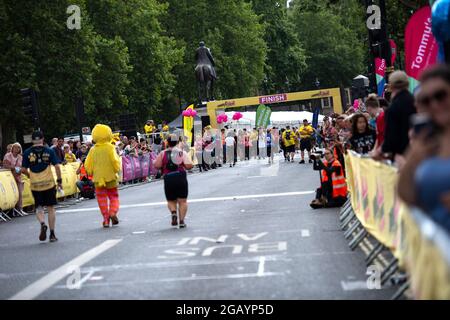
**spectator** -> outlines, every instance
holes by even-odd
[[[337,130],[336,129],[332,124],[329,117],[324,117],[324,122],[322,128],[322,135],[324,142],[325,147],[332,147],[334,143],[338,136]]]
[[[378,97],[375,95],[370,95],[366,100],[366,104],[367,110],[370,115],[375,122],[376,134],[376,142],[374,148],[374,153],[380,153],[380,148],[383,143],[384,139],[385,129],[385,119],[384,115],[385,115],[384,111],[381,107]]]
[[[64,149],[64,157],[65,163],[72,163],[76,162],[76,157],[72,152],[69,144],[64,144],[63,151]]]
[[[53,137],[52,142],[50,147],[52,148],[56,148],[56,147],[58,144],[58,138],[54,138]]]
[[[353,123],[352,124],[352,136],[349,141],[351,149],[360,154],[367,154],[372,150],[375,145],[376,141],[376,134],[374,130],[370,129],[367,119],[363,114],[355,114],[352,119]]]
[[[153,137],[152,151],[158,154],[161,152],[162,148],[162,141],[160,129],[156,128]]]
[[[237,161],[237,146],[235,138],[233,132],[229,131],[226,138],[225,139],[226,151],[226,155],[227,163],[229,163],[230,167],[234,167]]]
[[[450,231],[450,67],[443,65],[437,65],[423,72],[421,76],[421,87],[417,102],[417,110],[430,118],[423,126],[415,126],[410,150],[406,153],[406,162],[400,173],[398,184],[398,193],[401,199],[409,205],[420,207],[448,231]]]
[[[384,112],[388,109],[389,105],[388,99],[387,101],[385,98],[378,98],[380,106],[383,110]]]
[[[145,134],[150,136],[154,132],[156,128],[155,129],[154,121],[152,120],[147,120],[146,124],[144,126],[144,130]]]
[[[81,142],[77,140],[77,141],[74,142],[74,144],[72,152],[76,155],[77,153],[81,148],[82,143]]]
[[[88,154],[88,150],[86,144],[82,144],[80,148],[77,152],[76,154],[76,158],[82,162],[84,162]]]
[[[69,140],[67,144],[69,145],[71,153],[72,152],[74,151],[74,141],[73,140]]]
[[[24,185],[21,178],[22,156],[22,148],[19,143],[15,143],[11,145],[11,151],[6,154],[3,161],[3,165],[5,169],[9,169],[11,170],[18,187],[19,198],[16,204],[15,209],[22,215],[26,215],[22,209],[22,196]]]
[[[139,154],[141,155],[142,154],[146,154],[150,152],[150,148],[148,147],[146,139],[142,138],[140,139],[139,152],[140,150]]]
[[[60,163],[64,164],[65,162],[65,154],[63,149],[64,143],[64,138],[60,137],[59,139],[58,137],[57,144],[53,147],[52,147],[54,150],[57,158]]]
[[[391,105],[386,112],[385,117],[385,135],[382,147],[382,152],[385,158],[389,158],[397,162],[402,160],[402,156],[408,146],[409,142],[408,134],[410,126],[410,118],[416,111],[412,94],[408,91],[409,83],[408,77],[404,71],[394,71],[389,78],[389,87],[391,91]]]

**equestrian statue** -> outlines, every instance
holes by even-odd
[[[198,89],[199,99],[201,105],[205,101],[209,101],[214,100],[214,83],[217,78],[215,68],[215,63],[211,53],[210,49],[206,47],[204,41],[201,41],[196,51],[195,57],[196,63],[195,71]]]

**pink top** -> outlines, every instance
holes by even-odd
[[[192,164],[192,162],[190,158],[186,152],[181,150],[177,148],[172,148],[173,152],[178,152],[182,155],[180,156],[182,157],[176,156],[174,160],[176,164],[179,164],[178,169],[178,171],[182,172],[186,170],[185,169],[184,164]],[[167,155],[166,157],[167,152],[163,151],[163,152],[159,153],[155,161],[154,162],[155,167],[159,169],[162,169],[162,174],[166,174],[170,172],[166,167],[168,160]]]
[[[19,153],[17,157],[16,157],[10,152],[4,156],[4,167],[8,169],[13,169],[16,167],[21,167],[22,165],[22,157]],[[21,181],[21,174],[16,175],[15,173],[14,175],[17,181]]]

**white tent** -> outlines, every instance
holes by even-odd
[[[307,119],[309,123],[312,123],[313,116],[312,112],[303,111],[299,112],[293,111],[280,111],[276,112],[272,112],[270,119],[270,125],[284,126],[287,125],[300,125],[304,119]],[[227,125],[236,125],[240,127],[253,127],[255,124],[256,112],[240,112],[243,114],[243,118],[237,122],[238,121],[231,121],[232,117],[235,112],[226,112],[229,120]],[[319,123],[323,122],[324,115],[319,115]]]

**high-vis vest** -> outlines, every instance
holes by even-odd
[[[82,164],[80,170],[80,181],[81,179],[82,181],[85,176],[88,180],[92,180],[93,178],[93,176],[92,175],[88,175],[84,166],[84,164]]]
[[[340,162],[338,160],[334,160],[332,164],[332,167],[339,167],[341,170],[340,175],[337,175],[334,171],[332,174],[332,197],[335,198],[340,196],[342,197],[346,197],[347,195],[347,189],[346,182]],[[328,176],[325,170],[322,170],[322,182],[327,182],[328,180]],[[328,167],[328,162],[324,159],[323,164]]]

